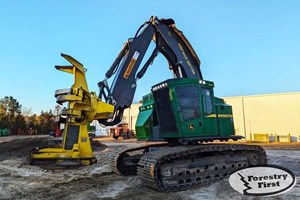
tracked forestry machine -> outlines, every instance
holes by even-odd
[[[222,141],[237,140],[243,138],[234,134],[232,108],[221,99],[214,96],[214,83],[203,79],[200,67],[200,61],[195,51],[181,31],[176,28],[175,23],[172,19],[159,19],[153,16],[139,28],[134,37],[127,40],[112,65],[106,73],[104,80],[98,83],[100,91],[98,97],[103,100],[102,105],[113,105],[113,112],[108,112],[98,119],[99,123],[109,127],[121,122],[124,110],[131,106],[138,82],[144,75],[159,53],[165,57],[169,64],[169,68],[175,77],[163,81],[153,86],[150,93],[144,96],[136,124],[136,140],[153,141],[146,144],[137,142],[135,147],[127,148],[120,148],[111,154],[112,167],[115,172],[121,174],[138,174],[146,186],[162,191],[178,191],[196,187],[225,177],[235,170],[247,166],[264,165],[267,161],[265,152],[260,146],[222,143]],[[152,40],[155,44],[154,50],[140,69],[140,65]],[[107,82],[114,74],[114,78],[111,87]],[[221,141],[216,143],[205,143],[203,142]]]

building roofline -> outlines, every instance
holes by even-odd
[[[229,96],[221,97],[224,99],[237,98],[241,98],[254,97],[258,97],[271,96],[275,96],[290,95],[300,95],[300,92],[289,92],[285,93],[279,93],[267,94],[263,94],[249,95],[233,96]]]

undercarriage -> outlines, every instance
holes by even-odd
[[[263,165],[267,164],[266,153],[260,146],[236,144],[207,144],[176,146],[171,146],[165,142],[160,144],[152,144],[126,149],[122,149],[111,154],[112,167],[114,172],[124,175],[132,175],[137,174],[146,186],[164,192],[179,191],[206,185],[226,177],[238,169],[250,166]]]

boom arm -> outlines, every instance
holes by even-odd
[[[201,80],[203,79],[200,69],[200,61],[192,47],[181,31],[177,29],[173,20],[171,19],[159,19],[153,15],[149,21],[145,22],[138,30],[134,38],[130,38],[124,45],[110,68],[107,72],[104,80],[98,83],[100,91],[99,94],[99,98],[103,98],[108,103],[114,105],[114,118],[107,120],[99,120],[100,123],[107,126],[115,125],[121,121],[124,109],[128,108],[132,103],[136,88],[137,80],[142,78],[149,66],[154,60],[158,53],[162,53],[169,63],[170,70],[172,70],[176,78],[193,78]],[[156,46],[151,55],[142,68],[138,71],[139,67],[150,44],[151,40],[155,42]],[[107,80],[114,74],[116,75],[110,88],[108,85]]]

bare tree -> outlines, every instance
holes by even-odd
[[[32,110],[32,108],[23,107],[22,110],[22,115],[25,116],[29,116],[33,115]]]

